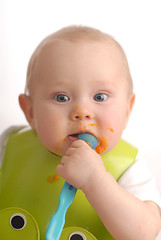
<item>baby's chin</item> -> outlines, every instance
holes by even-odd
[[[44,148],[51,153],[60,157],[64,156],[69,146],[63,145],[60,146],[54,145],[50,143],[44,142],[40,140]]]
[[[64,153],[66,152],[62,151],[58,150],[60,151],[47,149],[49,152],[59,157],[62,157],[66,154]]]
[[[65,154],[67,150],[67,148],[65,149],[60,149],[62,148],[56,149],[58,148],[55,149],[51,148],[47,148],[48,151],[55,155],[59,157],[63,157]]]

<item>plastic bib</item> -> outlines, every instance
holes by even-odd
[[[45,240],[45,234],[50,220],[57,208],[60,194],[64,181],[64,180],[56,174],[56,167],[60,161],[60,157],[53,154],[46,150],[42,145],[34,131],[30,130],[26,131],[20,131],[11,135],[7,143],[5,154],[2,166],[0,170],[0,239],[7,240],[12,238],[14,240],[26,239],[35,240]],[[71,236],[75,234],[79,235],[83,238],[77,238],[80,239],[95,240],[108,240],[113,239],[104,226],[92,207],[86,199],[84,193],[78,189],[75,199],[67,212],[65,225],[60,240],[64,240],[77,239]],[[121,140],[115,148],[111,152],[107,153],[102,156],[107,171],[111,173],[117,181],[122,175],[135,161],[138,150],[126,142]]]

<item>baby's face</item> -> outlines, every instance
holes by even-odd
[[[62,156],[71,144],[71,143],[77,139],[77,134],[81,132],[88,132],[94,135],[98,139],[99,144],[96,150],[100,153],[106,152],[112,149],[118,142],[126,125],[132,104],[128,94],[128,87],[125,70],[122,64],[120,56],[116,47],[111,46],[107,46],[103,43],[96,42],[90,43],[78,42],[58,41],[47,46],[41,53],[36,63],[35,78],[32,85],[32,96],[31,94],[32,103],[33,117],[31,125],[36,130],[39,137],[44,146],[52,152],[58,155]]]

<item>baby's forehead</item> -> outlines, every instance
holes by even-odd
[[[51,35],[44,39],[38,46],[33,54],[29,63],[28,69],[27,80],[26,89],[30,88],[33,80],[33,76],[37,66],[39,61],[46,61],[46,60],[49,56],[53,55],[52,57],[56,56],[56,54],[62,54],[62,50],[64,47],[68,48],[68,46],[79,47],[83,44],[88,46],[95,45],[101,45],[103,49],[104,48],[106,53],[106,49],[110,50],[110,54],[112,52],[113,57],[119,61],[121,62],[128,74],[126,75],[129,75],[129,71],[128,64],[124,51],[120,45],[114,38],[109,35],[102,33],[90,35],[86,34],[86,35],[79,36],[79,34],[74,35],[70,33],[70,35],[68,32],[64,34],[64,33],[59,34],[59,32]]]
[[[46,58],[49,58],[52,54],[52,57],[60,55],[64,54],[63,53],[64,48],[65,50],[70,49],[71,51],[75,51],[75,54],[77,54],[77,49],[83,49],[84,45],[87,50],[94,49],[93,54],[98,52],[100,48],[102,51],[103,49],[104,54],[113,56],[113,60],[114,58],[117,59],[117,58],[122,62],[126,62],[126,60],[124,54],[119,47],[119,46],[112,41],[102,40],[98,39],[93,41],[94,40],[87,40],[83,39],[75,41],[71,41],[68,39],[59,38],[54,38],[47,41],[38,48],[36,53],[35,56],[35,62],[38,61],[39,63],[39,58],[43,59],[42,60],[42,61],[46,61]]]

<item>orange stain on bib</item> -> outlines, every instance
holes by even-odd
[[[59,181],[59,177],[58,174],[53,175],[55,176],[51,176],[47,177],[47,181],[50,183],[53,183],[57,181],[58,179]]]

